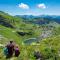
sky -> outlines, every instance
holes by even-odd
[[[3,11],[10,14],[11,15],[60,15],[60,0],[0,0],[0,11]]]

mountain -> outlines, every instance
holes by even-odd
[[[24,18],[22,19],[29,21],[35,20],[39,21],[37,19],[41,20],[45,20],[46,22],[46,20],[50,21],[54,21],[60,24],[60,16],[52,15],[41,15],[37,16],[29,15],[16,15],[17,17]]]
[[[4,26],[13,28],[17,26],[15,25],[18,25],[18,21],[20,23],[21,21],[21,24],[23,19],[21,18],[16,17],[9,15],[9,14],[2,11],[0,11],[0,24]]]
[[[30,19],[31,17],[31,19],[36,17],[37,16],[29,15],[17,15],[15,16],[20,17],[26,19]]]

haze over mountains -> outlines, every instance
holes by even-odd
[[[16,17],[18,17],[22,18],[26,20],[32,20],[36,19],[43,20],[54,21],[60,24],[60,16],[52,15],[41,15],[37,16],[29,15],[16,15]]]

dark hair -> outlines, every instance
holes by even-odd
[[[13,41],[10,41],[10,43],[13,43]]]

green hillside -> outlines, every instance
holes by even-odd
[[[60,60],[60,24],[56,23],[57,22],[52,22],[52,21],[47,24],[42,25],[31,23],[27,22],[29,23],[23,22],[25,21],[21,18],[13,16],[10,15],[1,11],[0,12],[0,53],[1,51],[0,56],[0,60],[7,60],[4,55],[3,52],[4,47],[2,46],[4,46],[11,40],[12,40],[17,44],[19,45],[20,50],[20,54],[18,58],[14,57],[13,57],[9,60],[36,60],[35,56],[34,58],[34,53],[35,51],[39,51],[40,52],[42,56],[42,60],[56,60],[54,59],[59,60]]]

